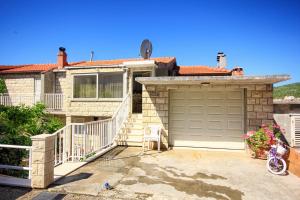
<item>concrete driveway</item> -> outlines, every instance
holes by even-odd
[[[266,161],[250,159],[245,152],[224,152],[183,149],[172,150],[160,153],[153,151],[142,154],[140,148],[129,148],[117,147],[117,148],[91,163],[90,163],[57,182],[49,188],[50,191],[93,195],[92,199],[225,199],[233,199],[237,200],[242,199],[299,199],[300,195],[300,179],[292,174],[284,176],[276,176],[267,172],[265,165]],[[104,181],[108,181],[113,186],[113,190],[105,191],[101,188]]]

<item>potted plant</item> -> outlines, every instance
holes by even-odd
[[[270,149],[272,145],[276,143],[276,138],[279,138],[283,131],[280,128],[277,124],[269,125],[269,126],[264,124],[256,131],[250,131],[245,134],[244,133],[244,138],[248,146],[251,151],[254,158],[266,159],[267,157],[267,153]]]

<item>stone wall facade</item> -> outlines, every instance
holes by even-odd
[[[68,107],[67,108],[67,115],[76,116],[112,116],[120,104],[122,102],[118,101],[86,101],[80,100],[82,101],[72,101],[70,102]]]
[[[245,118],[244,122],[245,132],[249,130],[257,130],[262,123],[269,124],[273,122],[273,99],[272,95],[273,87],[271,84],[264,84],[262,85],[217,85],[205,86],[205,88],[209,87],[216,88],[230,88],[235,89],[239,88],[244,89],[245,93],[245,99],[244,97],[245,105],[244,110]],[[163,128],[163,134],[162,141],[164,147],[168,147],[168,130],[169,96],[169,90],[176,89],[200,89],[204,86],[196,85],[148,85],[143,87],[143,122],[144,126],[151,124],[160,124]]]
[[[63,73],[59,73],[56,77],[56,91],[61,91],[64,95],[64,101],[66,116],[93,116],[97,117],[103,116],[107,117],[112,116],[115,111],[122,101],[123,100],[107,100],[103,99],[99,100],[81,99],[73,99],[72,92],[73,86],[73,76],[80,74],[89,74],[105,72],[123,72],[123,68],[94,68],[92,69],[83,69],[69,70]]]
[[[4,74],[0,75],[0,78],[3,78],[5,82],[7,89],[8,93],[13,94],[25,94],[23,93],[30,94],[34,94],[34,80],[37,79],[41,78],[41,75],[39,74],[35,74],[31,73],[29,74]]]
[[[252,85],[246,86],[247,100],[247,123],[248,127],[247,130],[254,130],[258,129],[261,124],[272,124],[273,122],[273,85],[269,84],[265,85]]]

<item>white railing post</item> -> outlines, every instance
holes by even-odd
[[[74,138],[75,133],[74,135],[75,131],[75,126],[73,125],[71,125],[71,139],[72,137],[71,144],[72,142],[71,146],[72,152],[71,151],[72,155],[72,163],[74,160],[74,148],[75,150],[74,146],[75,142],[74,141],[75,136]]]
[[[29,165],[30,171],[29,169],[29,174],[28,178],[31,179],[32,175],[32,148],[30,148],[29,151]]]
[[[55,145],[54,150],[55,164],[56,166],[59,162],[59,158],[57,161],[57,137],[59,137],[58,134],[59,136],[59,132],[55,137],[55,139],[54,144],[55,142],[54,147]]]
[[[67,148],[66,143],[66,129],[67,128],[63,129],[63,146],[62,155],[63,153],[62,158],[62,162],[63,164],[66,159],[66,154],[65,156],[66,152],[66,146]]]
[[[87,134],[89,130],[88,127],[89,129],[88,125],[84,125],[82,126],[83,128],[83,150],[82,154],[84,154],[81,156],[85,157],[86,155],[86,149],[87,151],[86,147],[87,149],[86,145],[87,135],[89,134]]]

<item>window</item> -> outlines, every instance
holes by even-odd
[[[74,98],[96,98],[97,96],[96,92],[97,80],[97,75],[82,75],[78,76],[74,76]]]
[[[121,73],[109,73],[107,74],[99,74],[98,79],[98,90],[99,98],[122,98],[123,96],[123,74]]]
[[[75,98],[123,98],[123,73],[99,73],[101,74],[79,75],[74,75],[73,96]]]

